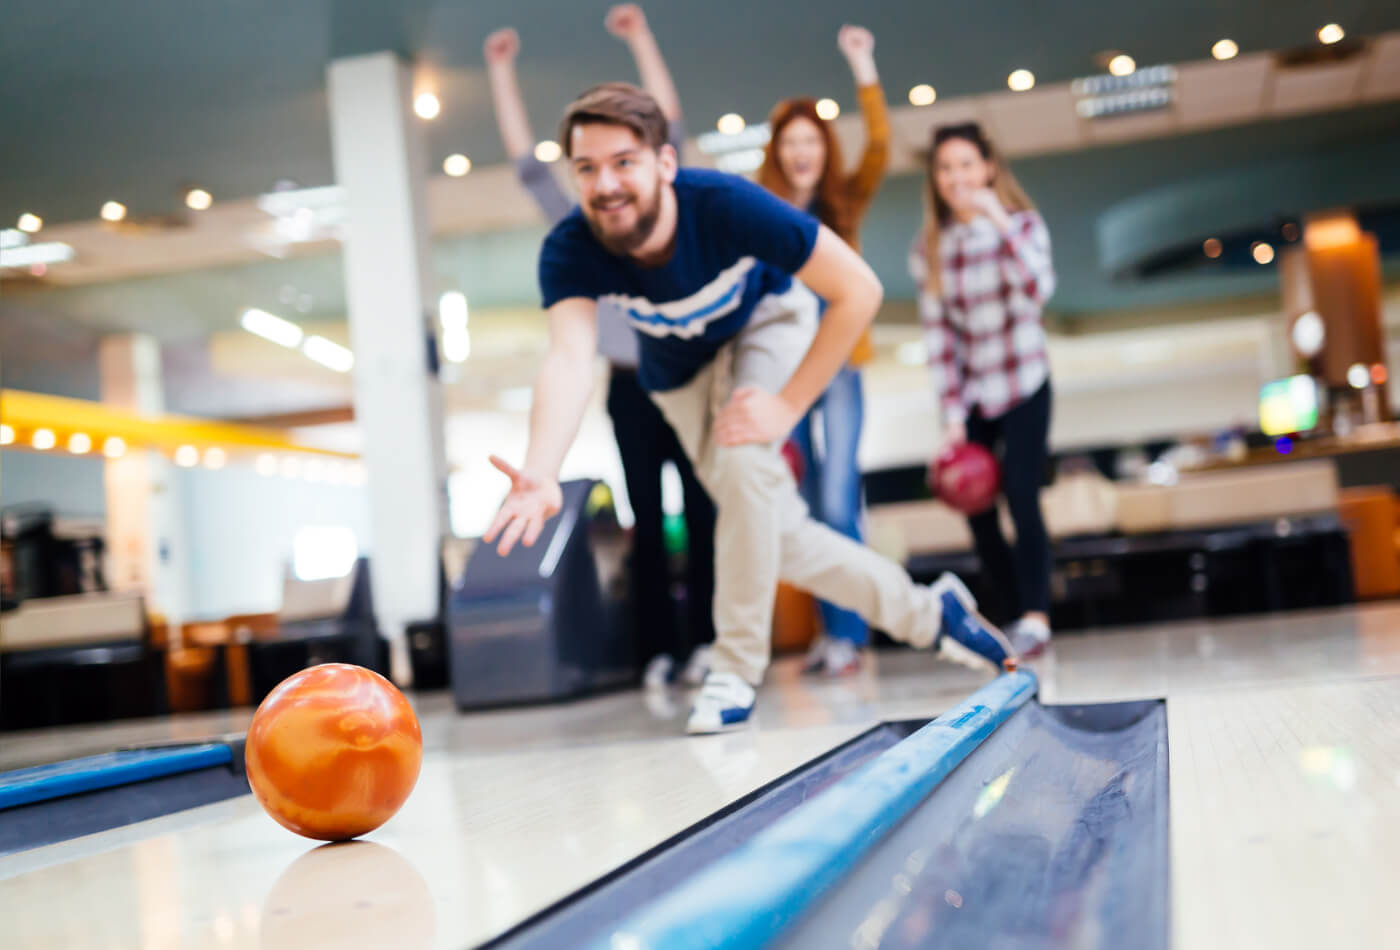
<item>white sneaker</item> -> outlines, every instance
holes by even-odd
[[[689,660],[683,670],[680,677],[682,683],[687,686],[698,687],[702,685],[710,672],[712,665],[712,647],[708,645],[702,645],[694,649]]]
[[[645,689],[663,689],[669,684],[674,666],[674,660],[668,655],[663,653],[655,656],[648,664],[644,673],[643,682]]]
[[[711,672],[706,678],[688,719],[686,730],[689,734],[706,734],[722,732],[740,727],[748,723],[756,700],[756,691],[738,675],[730,672]]]

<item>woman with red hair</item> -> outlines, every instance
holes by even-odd
[[[858,251],[860,224],[883,178],[888,161],[889,127],[887,108],[873,57],[874,39],[868,29],[845,25],[838,34],[838,46],[852,70],[866,127],[866,147],[855,172],[847,173],[832,122],[819,113],[817,101],[807,98],[787,99],[775,106],[769,118],[771,137],[756,181],[785,200],[815,216]],[[801,490],[815,518],[855,540],[861,540],[860,520],[861,488],[857,454],[863,415],[863,394],[859,368],[874,356],[868,330],[855,347],[849,361],[791,436],[806,465]],[[821,610],[826,634],[814,643],[805,668],[840,676],[860,669],[860,651],[869,638],[868,626],[858,615],[822,601]],[[813,428],[821,424],[824,450],[819,458],[815,450]]]

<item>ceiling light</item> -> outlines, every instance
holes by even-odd
[[[448,156],[444,161],[444,170],[449,176],[456,177],[461,177],[465,175],[470,171],[472,166],[469,158],[463,154],[457,153]]]
[[[1232,40],[1227,38],[1217,41],[1212,48],[1212,54],[1215,59],[1222,61],[1232,59],[1238,54],[1239,50],[1238,45]]]
[[[936,99],[936,90],[931,85],[925,84],[914,85],[909,91],[908,99],[911,104],[917,106],[926,106],[932,104]]]
[[[1204,240],[1202,248],[1204,254],[1207,258],[1216,259],[1221,256],[1223,249],[1222,243],[1219,239],[1213,238]]]
[[[1035,84],[1035,77],[1029,70],[1023,69],[1017,69],[1010,74],[1008,78],[1008,85],[1011,90],[1018,92],[1022,92],[1027,91],[1033,88]]]
[[[278,469],[278,461],[275,455],[268,453],[262,453],[257,458],[255,464],[255,469],[256,473],[262,476],[271,476],[276,474]]]
[[[45,267],[50,264],[61,263],[74,259],[75,253],[71,245],[59,242],[46,242],[35,244],[28,244],[6,248],[0,248],[0,267],[9,268],[34,267]]]
[[[338,372],[349,372],[354,366],[354,357],[352,351],[321,336],[313,336],[306,339],[302,346],[303,353],[312,360],[328,368]]]
[[[834,120],[839,116],[840,112],[839,104],[835,100],[828,98],[823,98],[816,103],[815,110],[818,116],[825,120]]]
[[[45,428],[41,428],[34,431],[31,438],[31,444],[34,448],[42,451],[46,451],[53,448],[56,444],[56,436],[52,430]]]
[[[100,214],[102,219],[106,221],[115,223],[124,220],[127,214],[127,208],[119,202],[115,201],[108,201],[102,206]]]
[[[434,94],[425,92],[416,97],[414,104],[414,111],[421,118],[428,120],[434,119],[439,115],[441,108],[440,100]]]
[[[212,205],[212,197],[209,192],[201,188],[194,188],[187,192],[185,199],[187,206],[194,210],[201,211],[208,210]]]
[[[301,460],[295,456],[288,455],[282,458],[279,467],[280,474],[284,477],[289,479],[296,478],[300,473],[302,465]]]
[[[92,442],[91,437],[84,433],[79,432],[71,435],[68,441],[67,446],[69,452],[76,455],[81,455],[86,454],[92,449]]]
[[[562,150],[559,144],[551,140],[543,140],[536,145],[534,152],[536,159],[542,162],[551,163],[558,160],[562,154]]]
[[[719,132],[726,135],[736,135],[742,132],[746,126],[746,123],[742,116],[735,113],[727,113],[718,120],[716,126]]]
[[[125,440],[117,436],[110,436],[104,440],[103,447],[103,455],[109,459],[116,459],[121,457],[125,454],[127,447]]]
[[[1320,42],[1327,45],[1331,45],[1341,41],[1346,35],[1344,30],[1339,24],[1331,23],[1324,26],[1317,31],[1317,36]]]
[[[450,329],[458,327],[465,329],[468,323],[469,317],[468,302],[465,294],[459,291],[449,291],[442,294],[439,301],[439,308],[440,322],[444,329]]]
[[[186,444],[179,446],[174,453],[174,461],[177,466],[188,468],[197,465],[199,458],[199,453],[195,446]]]
[[[1253,243],[1251,250],[1254,260],[1261,265],[1266,265],[1270,263],[1274,260],[1275,253],[1272,245],[1262,241]]]
[[[31,213],[24,213],[19,217],[17,225],[19,230],[31,234],[36,233],[43,228],[43,220],[39,217]]]
[[[7,424],[0,424],[0,445],[9,445],[14,443],[15,439],[15,430]]]
[[[1109,71],[1112,75],[1121,77],[1130,75],[1136,70],[1136,64],[1133,58],[1126,54],[1118,54],[1111,59],[1108,66]]]
[[[257,308],[250,308],[244,312],[241,318],[241,324],[244,329],[277,344],[290,348],[296,347],[303,339],[303,331],[299,326],[272,314]]]
[[[227,461],[227,455],[225,451],[218,447],[212,447],[206,450],[204,457],[204,464],[206,468],[213,469],[219,469],[223,468]]]
[[[1370,383],[1371,379],[1371,375],[1366,366],[1360,363],[1356,363],[1349,368],[1347,374],[1347,381],[1353,388],[1358,390],[1365,389]]]

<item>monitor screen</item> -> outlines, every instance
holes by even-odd
[[[1319,411],[1319,395],[1316,381],[1308,375],[1298,375],[1265,383],[1261,388],[1260,399],[1260,423],[1263,433],[1270,436],[1277,436],[1309,431],[1317,426]]]

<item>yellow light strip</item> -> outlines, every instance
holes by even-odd
[[[129,410],[89,401],[9,389],[0,390],[0,418],[16,435],[14,449],[27,445],[27,434],[38,428],[52,429],[66,440],[70,433],[83,433],[90,436],[94,445],[101,446],[109,436],[120,437],[133,449],[145,448],[170,451],[182,445],[192,445],[200,448],[219,447],[228,452],[278,451],[350,460],[358,459],[358,455],[308,446],[295,442],[281,430],[171,415],[148,417]]]

